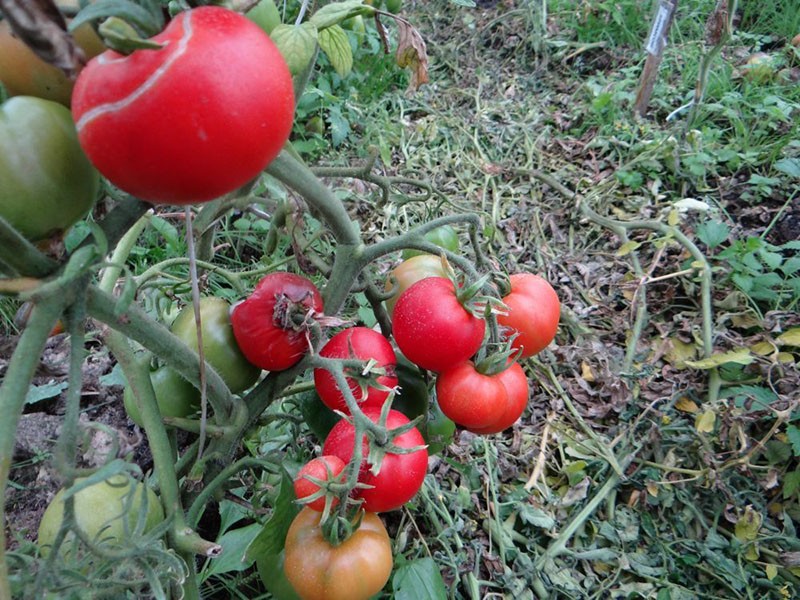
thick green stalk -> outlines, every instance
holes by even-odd
[[[200,599],[200,594],[196,576],[194,554],[216,556],[222,551],[218,545],[203,540],[187,526],[180,498],[180,490],[175,469],[175,459],[169,437],[162,421],[156,398],[151,384],[148,366],[136,360],[127,338],[119,332],[108,330],[104,337],[106,344],[121,366],[138,406],[148,440],[148,445],[152,455],[162,501],[167,518],[173,520],[169,533],[170,545],[177,550],[188,566],[190,573],[183,586],[184,598],[191,600]]]
[[[46,297],[35,304],[26,327],[11,358],[0,389],[0,414],[4,415],[0,421],[0,497],[4,498],[10,473],[16,436],[17,425],[24,406],[28,390],[49,334],[62,312],[68,301],[67,294]],[[11,596],[5,550],[6,546],[5,527],[0,527],[0,600],[10,600]],[[0,506],[0,523],[5,523],[5,501]]]
[[[44,277],[52,273],[58,268],[59,264],[46,256],[20,234],[0,216],[0,261],[20,275],[35,277]]]

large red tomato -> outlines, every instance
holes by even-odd
[[[384,369],[387,373],[377,378],[377,383],[388,388],[394,388],[398,382],[395,370],[397,361],[393,348],[387,339],[377,331],[364,327],[354,327],[340,332],[331,338],[320,350],[320,355],[329,358],[356,359],[364,361],[375,360],[376,366]],[[316,368],[314,372],[314,380],[317,393],[325,404],[333,410],[339,410],[349,414],[349,410],[343,396],[331,373],[323,368]],[[368,383],[366,378],[350,371],[347,380],[349,387],[357,401],[363,406],[381,406],[389,394],[389,390],[383,390],[368,385],[365,396],[362,386]]]
[[[300,321],[311,312],[322,313],[323,301],[319,291],[311,281],[299,275],[283,272],[274,272],[263,277],[249,297],[232,308],[231,321],[237,344],[249,362],[265,370],[274,371],[285,370],[297,363],[307,351],[306,327]]]
[[[401,295],[394,308],[392,323],[394,338],[401,351],[410,361],[423,368],[438,372],[465,361],[474,355],[480,347],[485,334],[485,321],[471,314],[458,300],[453,282],[447,278],[429,277],[416,282]]]
[[[353,496],[363,499],[363,508],[369,512],[384,512],[399,508],[413,497],[421,487],[427,470],[428,454],[424,446],[424,439],[418,429],[413,428],[408,431],[391,439],[391,443],[401,448],[410,448],[421,446],[418,450],[404,454],[386,453],[380,465],[380,472],[376,475],[369,470],[371,466],[366,460],[369,450],[366,435],[362,441],[364,459],[358,481],[373,487],[356,489]],[[355,430],[354,425],[343,418],[332,428],[324,442],[322,455],[336,455],[347,463],[351,460],[355,446]],[[409,423],[409,419],[398,411],[390,409],[385,427],[391,430]],[[362,410],[366,416],[377,423],[381,412],[380,407],[367,407]]]
[[[437,398],[439,406],[444,414],[458,424],[474,433],[485,434],[497,433],[509,427],[520,417],[526,406],[529,394],[527,377],[519,364],[515,362],[500,373],[489,375],[480,373],[472,362],[464,362],[439,374],[436,383]]]
[[[521,357],[528,357],[536,354],[545,348],[555,337],[560,316],[560,301],[553,287],[542,277],[534,274],[525,273],[510,275],[511,292],[502,299],[508,308],[507,315],[497,315],[498,324],[507,329],[508,336],[518,333],[512,344],[514,348],[522,349]]]
[[[386,530],[378,515],[368,512],[363,514],[359,526],[350,537],[337,546],[332,546],[325,536],[320,522],[322,514],[305,507],[295,518],[289,528],[285,542],[285,555],[284,570],[286,577],[302,600],[367,600],[381,591],[391,575],[393,564],[391,543]]]
[[[73,90],[72,107],[81,146],[100,172],[121,189],[152,203],[178,204],[207,201],[234,190],[256,177],[277,155],[288,138],[292,125],[294,108],[293,83],[287,66],[277,47],[255,23],[235,12],[219,7],[200,7],[179,14],[153,41],[164,45],[158,50],[137,50],[126,56],[110,50],[93,59],[82,71]]]

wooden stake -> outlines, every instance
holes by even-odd
[[[659,0],[646,45],[647,57],[640,81],[634,105],[634,112],[640,116],[645,116],[655,83],[658,71],[667,43],[669,31],[672,25],[679,0]]]

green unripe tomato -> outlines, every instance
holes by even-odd
[[[70,112],[67,108],[55,102],[27,96],[15,96],[0,105],[0,215],[23,235],[34,242],[66,230],[90,211],[96,199],[100,177],[81,149]]]
[[[124,545],[130,533],[136,529],[140,514],[146,507],[144,522],[144,532],[149,531],[164,520],[164,513],[159,498],[149,487],[127,475],[118,474],[106,480],[89,486],[74,494],[75,523],[93,541],[104,545],[119,546]],[[64,513],[64,500],[65,490],[61,488],[43,513],[38,530],[38,544],[42,550],[43,555],[47,555],[60,528]],[[70,533],[65,541],[69,541],[74,534]],[[78,478],[76,484],[85,479]]]
[[[268,34],[278,25],[281,24],[281,16],[279,11],[273,0],[262,0],[248,11],[244,14],[247,18],[254,22]]]
[[[225,299],[214,297],[205,297],[200,299],[200,309],[204,356],[206,360],[218,373],[233,393],[239,393],[249,388],[258,380],[261,370],[246,359],[237,344],[230,321],[230,306]],[[188,305],[177,315],[170,330],[197,353],[198,347],[193,305]]]
[[[403,4],[403,0],[384,0],[384,5],[387,11],[393,14],[399,13],[402,8]]]
[[[151,372],[150,376],[160,413],[162,417],[186,417],[197,411],[200,406],[200,392],[191,384],[170,367],[162,366]],[[133,422],[143,428],[142,419],[131,388],[126,386],[123,396],[123,400],[125,411]]]
[[[426,240],[442,248],[452,252],[457,252],[460,247],[460,243],[457,231],[451,225],[444,225],[426,233],[424,237]],[[411,249],[405,249],[402,254],[402,258],[405,259],[424,254],[423,252]]]

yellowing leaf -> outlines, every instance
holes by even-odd
[[[756,540],[762,522],[762,517],[760,513],[755,510],[751,505],[747,505],[744,512],[736,522],[734,531],[736,538],[743,542]]]
[[[680,211],[676,209],[672,209],[668,216],[668,224],[673,227],[677,225],[680,221]]]
[[[777,566],[769,562],[765,567],[765,572],[767,579],[771,581],[777,576],[778,570]]]
[[[415,91],[421,86],[429,81],[428,70],[428,57],[424,40],[418,30],[405,21],[396,19],[396,23],[398,27],[398,45],[395,58],[398,65],[402,68],[409,68],[411,72],[408,91]]]
[[[773,353],[776,349],[774,345],[768,341],[763,341],[755,344],[750,347],[750,350],[755,354],[759,356],[767,356]]]
[[[621,245],[618,249],[616,253],[617,256],[625,256],[640,247],[641,243],[635,241],[629,240]]]
[[[716,420],[716,416],[713,410],[708,410],[703,413],[698,415],[695,420],[695,427],[698,432],[703,433],[708,433],[713,432]]]
[[[795,362],[794,355],[790,353],[786,352],[780,352],[777,356],[778,361],[784,364],[791,364]]]
[[[318,39],[318,30],[310,21],[297,26],[286,24],[282,24],[275,27],[270,35],[286,61],[293,76],[303,72],[312,60],[316,51]]]
[[[696,361],[686,361],[686,365],[699,369],[708,369],[715,368],[727,363],[734,363],[744,365],[752,363],[754,358],[748,348],[740,348],[725,353],[715,354],[710,357]]]
[[[594,382],[596,379],[594,374],[590,365],[583,360],[581,363],[581,376],[585,381],[590,382]]]
[[[344,77],[348,75],[352,69],[353,65],[353,55],[348,36],[344,29],[338,25],[334,25],[319,32],[319,43],[320,47],[328,57],[332,65],[340,77]]]
[[[776,338],[776,342],[780,345],[784,345],[791,346],[800,347],[800,327],[796,327],[798,328],[793,328],[786,331]]]
[[[653,497],[657,497],[658,495],[658,486],[653,482],[651,481],[646,483],[646,488],[649,495]]]
[[[693,343],[686,343],[676,337],[668,339],[668,348],[665,354],[665,358],[669,363],[678,368],[686,368],[686,362],[696,358],[698,347]]]
[[[695,414],[699,412],[699,408],[697,404],[692,400],[684,396],[684,397],[679,398],[675,405],[676,410],[692,414]]]
[[[744,555],[745,559],[750,561],[754,561],[758,560],[759,556],[759,552],[757,544],[751,544],[747,549]]]

